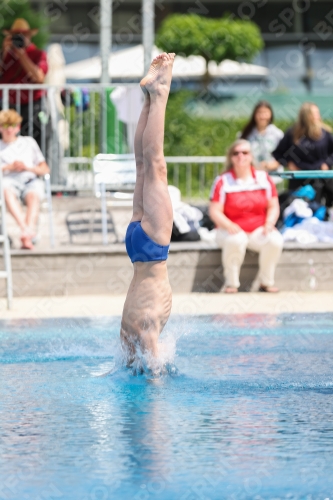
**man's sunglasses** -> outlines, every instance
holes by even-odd
[[[251,151],[234,151],[232,154],[232,156],[238,156],[240,154],[246,155],[251,153],[249,152]]]
[[[13,128],[17,127],[19,124],[4,124],[0,125],[0,127],[5,128],[3,129]]]

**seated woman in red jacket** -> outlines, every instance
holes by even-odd
[[[327,170],[333,167],[333,138],[330,128],[322,122],[320,112],[317,106],[310,102],[306,102],[301,105],[297,121],[292,128],[288,129],[272,154],[277,161],[277,165],[280,163],[288,167],[289,170]],[[303,184],[308,183],[308,181],[303,179],[291,179],[289,182],[289,189],[293,191]],[[328,188],[331,184],[331,180],[318,180],[314,182],[316,188],[320,187]]]
[[[228,152],[226,165],[227,171],[216,178],[212,187],[209,214],[217,228],[217,242],[223,250],[222,259],[225,276],[225,293],[236,293],[240,285],[239,280],[240,268],[243,262],[247,248],[259,253],[259,273],[260,291],[275,292],[279,291],[274,285],[275,270],[281,254],[283,245],[282,235],[276,230],[275,225],[279,215],[279,205],[275,185],[265,171],[255,170],[252,164],[252,157],[250,144],[247,140],[241,139],[233,143]]]

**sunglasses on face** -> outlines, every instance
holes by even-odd
[[[232,154],[232,156],[237,156],[241,154],[246,155],[250,154],[250,151],[234,151]]]
[[[15,128],[19,125],[17,124],[2,124],[1,127],[2,128],[6,129],[11,128]]]

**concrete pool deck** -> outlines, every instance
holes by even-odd
[[[173,301],[172,314],[187,314],[191,315],[210,314],[260,314],[265,313],[269,314],[290,313],[316,313],[333,312],[333,293],[324,291],[308,292],[295,292],[281,292],[277,294],[251,293],[241,293],[230,295],[221,293],[213,294],[202,293],[174,294]],[[126,294],[121,295],[95,295],[39,297],[24,297],[14,298],[12,310],[7,311],[5,299],[0,299],[0,319],[27,319],[73,317],[114,316],[121,316]]]

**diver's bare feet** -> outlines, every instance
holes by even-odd
[[[146,76],[141,80],[140,85],[143,91],[148,91],[150,95],[159,93],[161,91],[165,91],[169,92],[171,83],[172,75],[172,68],[175,56],[175,53],[166,54],[168,53],[162,53],[154,59],[152,63]]]
[[[163,61],[163,57],[166,56],[166,53],[163,53],[158,55],[158,56],[154,58],[151,64],[147,74],[140,82],[140,86],[144,93],[147,93],[146,84],[153,80],[156,76],[158,72],[158,70],[161,65]]]

